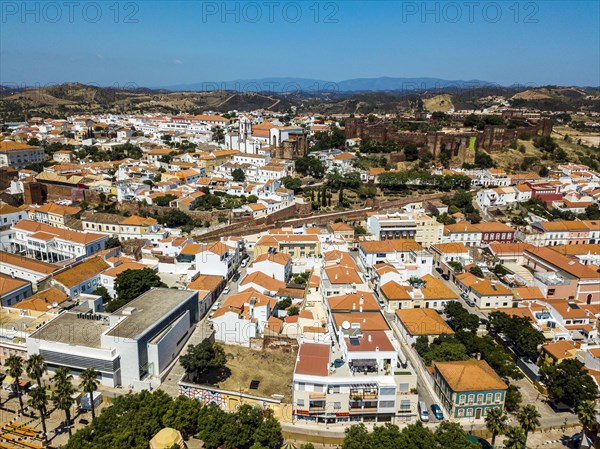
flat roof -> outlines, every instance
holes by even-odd
[[[101,348],[101,335],[110,328],[109,319],[91,320],[83,318],[79,318],[77,313],[69,312],[63,312],[44,326],[32,334],[29,338],[56,342],[65,344],[95,348]]]
[[[197,296],[198,292],[191,290],[181,290],[165,288],[155,288],[141,295],[116,311],[113,315],[126,317],[106,333],[107,336],[135,339],[141,335],[150,327],[159,321],[171,311],[193,296]],[[135,312],[130,315],[123,312],[129,308],[136,308]]]

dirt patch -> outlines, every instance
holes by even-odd
[[[291,403],[291,386],[292,382],[297,350],[290,350],[290,346],[286,346],[286,350],[279,350],[275,348],[269,350],[259,351],[232,345],[223,345],[227,358],[226,365],[230,373],[229,377],[218,382],[218,387],[226,390],[237,391],[248,394],[266,397],[270,397],[274,394],[284,395],[283,403]],[[258,388],[251,390],[250,385],[253,380],[258,381]]]

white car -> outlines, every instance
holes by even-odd
[[[225,287],[223,291],[223,294],[228,294],[230,293],[230,289],[229,287]]]
[[[249,259],[245,259],[241,262],[240,266],[243,268],[245,268],[247,266],[248,260]]]

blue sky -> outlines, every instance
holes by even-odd
[[[70,10],[62,1],[26,3],[3,1],[0,22],[0,84],[45,84],[72,81],[102,85],[164,86],[199,82],[271,77],[301,77],[335,81],[363,77],[434,77],[448,79],[480,79],[506,85],[514,83],[577,85],[600,85],[600,2],[567,1],[503,2],[473,1],[474,7],[467,6],[465,1],[449,2],[340,1],[334,2],[268,0],[252,2],[80,2]]]

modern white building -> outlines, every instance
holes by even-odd
[[[23,143],[16,142],[11,140],[0,141],[0,167],[7,166],[14,168],[22,168],[30,165],[36,163],[44,162],[46,160],[44,148],[36,147]]]
[[[59,367],[68,367],[76,378],[85,368],[94,368],[99,371],[101,384],[110,387],[120,386],[137,390],[156,388],[162,381],[167,369],[181,350],[191,333],[193,324],[198,320],[198,292],[194,291],[157,288],[143,294],[112,314],[85,312],[64,312],[41,327],[27,339],[27,354],[42,354],[51,373]]]

